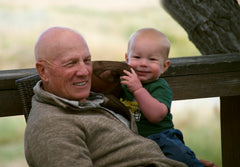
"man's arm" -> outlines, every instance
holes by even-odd
[[[72,123],[63,119],[68,119],[66,118],[60,117],[56,119],[52,119],[41,121],[42,122],[27,128],[27,132],[28,134],[25,138],[25,151],[27,160],[30,166],[45,167],[49,166],[50,167],[67,167],[65,166],[77,167],[81,166],[92,167],[93,165],[90,156],[89,150],[85,141],[86,136],[83,131],[78,128]]]

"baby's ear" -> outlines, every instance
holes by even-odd
[[[164,72],[166,72],[170,65],[170,60],[166,60],[164,63]]]
[[[128,57],[128,53],[125,53],[125,61],[128,65],[129,58]]]

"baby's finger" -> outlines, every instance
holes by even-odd
[[[122,71],[128,76],[131,76],[132,73],[126,70]]]
[[[120,83],[126,85],[127,83],[127,81],[125,80],[121,80]]]
[[[137,75],[136,74],[136,73],[134,69],[132,67],[131,70],[131,74]]]
[[[128,75],[130,72],[126,70],[123,70],[124,73]]]
[[[137,74],[133,68],[131,68],[131,72],[133,73],[130,73],[134,76],[137,76]]]
[[[121,76],[120,79],[124,80],[128,80],[129,77],[127,76]]]
[[[127,80],[121,80],[120,83],[126,85],[130,84],[129,83],[129,81]]]

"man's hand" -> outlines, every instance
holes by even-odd
[[[125,76],[121,76],[120,78],[121,80],[121,84],[123,84],[127,86],[130,92],[134,93],[134,92],[143,87],[141,82],[138,77],[135,71],[131,68],[131,72],[130,72],[126,70],[122,71],[126,74]]]

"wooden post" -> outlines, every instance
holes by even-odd
[[[220,98],[221,102],[220,107],[221,105],[221,128],[222,148],[222,161],[223,167],[235,167],[240,166],[240,137],[240,94],[239,96],[235,96],[223,97]]]

